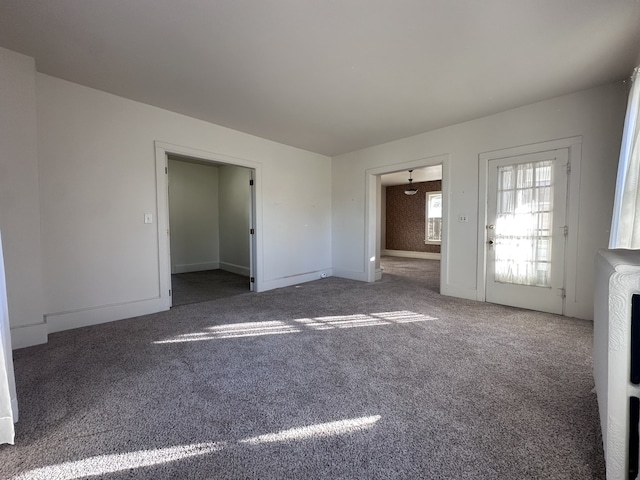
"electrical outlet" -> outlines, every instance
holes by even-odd
[[[462,223],[466,223],[468,222],[468,218],[466,214],[460,214],[458,217],[458,222]]]

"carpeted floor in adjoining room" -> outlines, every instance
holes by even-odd
[[[16,446],[0,446],[0,478],[31,479],[301,479],[604,479],[604,469],[591,362],[592,322],[442,296],[437,293],[438,261],[385,258],[383,280],[372,284],[333,278],[257,294],[249,293],[175,308],[170,311],[51,335],[48,344],[14,351],[21,419],[17,425]]]

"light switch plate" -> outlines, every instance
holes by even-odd
[[[147,224],[152,224],[153,222],[153,217],[151,213],[145,213],[144,216],[144,223]]]

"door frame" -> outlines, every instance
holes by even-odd
[[[214,164],[223,164],[248,168],[252,170],[253,188],[251,192],[250,218],[251,226],[254,230],[254,234],[250,235],[250,276],[256,281],[251,284],[251,291],[262,291],[262,269],[257,267],[263,263],[262,252],[262,239],[260,233],[262,229],[262,193],[261,184],[262,174],[261,165],[253,161],[162,142],[155,140],[156,200],[156,212],[157,224],[159,283],[161,306],[167,309],[171,307],[172,301],[170,292],[171,286],[170,244],[169,231],[168,166],[168,155],[187,157]]]
[[[440,291],[445,294],[448,262],[448,247],[449,187],[450,157],[448,153],[409,161],[365,170],[365,256],[364,260],[365,270],[365,281],[373,282],[380,277],[380,272],[377,267],[380,261],[381,247],[379,239],[381,206],[380,201],[380,179],[381,175],[412,169],[438,165],[442,164],[442,177],[443,219],[441,248]]]
[[[568,177],[567,194],[567,220],[568,232],[565,249],[565,300],[563,310],[563,315],[572,317],[580,315],[576,302],[577,269],[578,257],[578,234],[580,173],[582,146],[582,135],[561,139],[492,151],[479,154],[478,222],[477,243],[477,300],[486,302],[486,259],[487,255],[486,232],[487,218],[489,161],[505,158],[542,152],[564,148],[568,149],[568,161],[571,169]]]

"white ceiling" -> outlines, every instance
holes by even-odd
[[[38,71],[228,127],[326,155],[334,155],[390,141],[627,77],[633,68],[640,49],[640,0],[141,0],[121,1],[87,0],[0,0],[0,46],[35,57]]]
[[[421,182],[438,180],[442,180],[442,165],[436,165],[434,166],[425,167],[414,169],[411,175],[413,182]],[[381,175],[381,186],[390,186],[408,184],[409,175],[410,175],[408,170],[404,170],[399,172]]]

